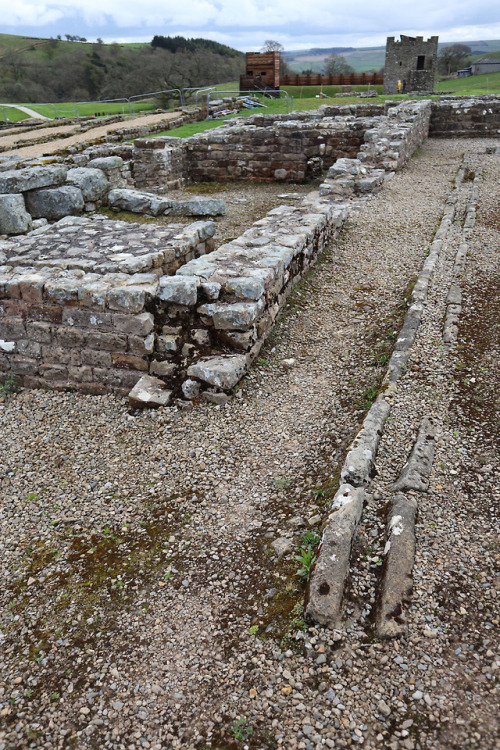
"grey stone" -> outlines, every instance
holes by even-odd
[[[226,205],[224,200],[217,199],[194,198],[186,201],[170,201],[170,207],[167,213],[190,216],[209,216],[224,215],[226,211]]]
[[[275,551],[279,558],[290,552],[294,547],[294,543],[292,539],[285,537],[281,537],[274,540],[271,544],[271,546]]]
[[[403,635],[407,628],[407,610],[411,597],[413,584],[412,575],[415,553],[415,520],[417,509],[417,503],[414,497],[398,494],[392,501],[387,521],[384,572],[379,603],[376,620],[376,632],[379,638],[391,638]]]
[[[84,207],[84,201],[82,193],[80,189],[71,185],[54,188],[45,188],[31,192],[27,192],[25,197],[28,210],[34,218],[38,218],[43,217],[52,220],[60,219],[68,215],[80,213]]]
[[[68,183],[81,189],[84,201],[97,201],[103,198],[110,188],[110,184],[102,170],[81,167],[68,170],[66,179]]]
[[[237,277],[227,280],[225,287],[226,291],[230,293],[234,293],[236,296],[253,300],[257,300],[261,298],[265,291],[265,285],[263,280],[250,277]]]
[[[190,379],[186,379],[182,385],[182,391],[184,395],[187,399],[194,399],[198,397],[200,392],[200,386],[199,382]]]
[[[198,309],[200,314],[205,314],[212,317],[215,329],[230,330],[247,330],[257,318],[264,306],[260,299],[257,303],[243,303],[227,304],[219,303],[204,305]]]
[[[164,212],[171,202],[167,199],[156,195],[152,193],[147,193],[131,189],[119,188],[115,188],[108,193],[108,203],[111,208],[143,214],[150,214],[154,216]]]
[[[200,360],[188,368],[187,373],[191,377],[196,378],[219,388],[230,389],[236,385],[246,371],[246,357],[241,355],[213,357]]]
[[[345,583],[349,569],[349,561],[353,537],[361,516],[365,497],[364,488],[356,488],[349,484],[342,484],[335,495],[322,537],[320,548],[310,581],[309,598],[306,609],[306,617],[315,622],[334,628],[339,625],[341,614],[341,606]]]
[[[11,235],[24,233],[30,230],[32,225],[32,217],[26,210],[24,198],[21,194],[9,194],[5,195],[0,195],[0,234],[6,234]]]
[[[122,158],[117,156],[110,156],[108,157],[99,157],[92,160],[88,162],[87,167],[90,168],[95,168],[108,172],[112,170],[120,169],[124,163]]]
[[[211,391],[204,391],[202,394],[202,398],[207,401],[216,405],[222,405],[226,404],[229,400],[228,394]]]
[[[400,491],[404,492],[408,490],[427,491],[429,484],[429,478],[433,463],[436,429],[434,421],[431,417],[425,417],[422,422],[417,438],[409,458],[402,470],[400,476],[393,486],[393,491]]]
[[[67,169],[62,166],[38,166],[15,170],[5,171],[0,174],[0,193],[19,193],[41,188],[52,186],[60,186],[65,182]]]
[[[165,276],[160,279],[158,293],[159,298],[164,301],[187,306],[196,305],[199,282],[196,277],[169,276]]]
[[[162,380],[149,376],[142,376],[130,392],[128,397],[131,408],[143,408],[147,407],[156,408],[162,406],[168,406],[171,400],[172,392],[166,389],[166,385]]]
[[[354,440],[345,460],[341,475],[341,481],[358,486],[365,486],[369,484],[374,467],[375,457],[385,421],[390,413],[390,403],[380,394],[370,408],[366,416],[361,429]]]

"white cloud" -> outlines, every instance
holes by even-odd
[[[188,36],[204,36],[236,46],[241,49],[256,49],[268,38],[275,38],[287,48],[318,46],[367,46],[384,44],[386,36],[403,33],[429,36],[437,33],[444,42],[500,37],[500,9],[489,0],[478,0],[474,3],[464,0],[445,0],[437,6],[434,0],[403,0],[397,4],[390,0],[381,0],[376,4],[367,0],[352,0],[346,13],[330,0],[222,0],[191,0],[183,3],[178,0],[112,0],[64,0],[38,3],[22,0],[15,5],[9,0],[0,0],[0,14],[2,25],[14,33],[32,33],[35,26],[39,35],[69,32],[111,38],[134,37],[144,41],[156,34],[182,34]]]

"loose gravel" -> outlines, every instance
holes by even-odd
[[[0,397],[2,605],[0,668],[0,750],[24,747],[68,748],[299,748],[364,746],[368,749],[498,747],[498,622],[493,575],[500,559],[494,513],[498,505],[498,294],[500,235],[497,192],[498,156],[484,154],[486,141],[429,141],[377,196],[358,203],[343,234],[295,289],[273,335],[233,401],[222,407],[199,404],[191,412],[171,408],[131,415],[118,397],[27,391]],[[319,534],[323,511],[336,489],[344,455],[384,375],[384,368],[407,306],[409,290],[437,226],[464,152],[482,175],[477,223],[470,238],[458,346],[451,352],[442,345],[442,327],[456,248],[442,250],[425,315],[407,369],[400,379],[377,459],[377,473],[358,533],[342,631],[307,628],[301,617],[305,592],[294,556]],[[407,640],[378,642],[372,628],[385,526],[385,497],[407,458],[424,414],[432,415],[441,425],[428,494],[419,497],[415,583]]]

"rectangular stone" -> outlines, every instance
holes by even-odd
[[[87,334],[86,338],[88,347],[92,349],[111,351],[127,351],[127,336],[122,334],[94,332],[92,331]]]
[[[131,336],[128,337],[128,348],[130,352],[137,354],[150,354],[154,351],[155,345],[155,335],[152,333],[147,336],[148,337]]]
[[[74,367],[70,366],[68,370],[69,377],[73,380],[79,382],[88,382],[92,381],[93,375],[91,367],[87,366],[78,367]]]
[[[112,360],[110,352],[106,351],[99,351],[91,349],[83,349],[80,353],[82,364],[87,364],[91,366],[104,368],[112,366]]]
[[[46,280],[44,288],[44,298],[49,302],[59,304],[66,306],[73,306],[78,304],[79,285],[77,280],[61,279],[56,279],[52,280]]]
[[[0,316],[10,317],[15,316],[22,316],[23,307],[23,303],[16,299],[4,299],[0,301]]]
[[[94,368],[93,373],[94,380],[112,386],[132,388],[144,374],[142,371],[128,370],[115,368],[109,369]]]
[[[27,303],[37,304],[43,302],[43,292],[45,280],[45,277],[39,274],[24,274],[19,281],[19,285],[22,298]]]
[[[21,355],[13,355],[8,358],[12,373],[18,374],[37,375],[40,363],[37,360],[26,358]]]
[[[146,294],[145,290],[139,287],[129,286],[122,286],[124,287],[111,288],[107,295],[107,302],[109,309],[119,311],[131,313],[138,313],[143,310],[146,298]]]
[[[80,308],[70,308],[63,308],[63,322],[69,326],[75,326],[81,328],[91,328],[89,329],[108,331],[113,330],[114,326],[111,313],[107,313],[100,311],[89,310]]]
[[[136,336],[146,336],[154,330],[154,319],[152,314],[147,312],[134,315],[129,315],[116,313],[112,315],[113,325],[118,331]]]
[[[24,322],[22,318],[0,318],[0,339],[7,341],[17,341],[26,337],[26,332]]]
[[[64,327],[62,326],[54,329],[54,339],[56,343],[64,347],[69,348],[77,347],[78,348],[83,348],[86,340],[86,332],[80,329],[69,327]]]
[[[65,365],[79,366],[81,363],[81,354],[79,350],[75,349],[70,349],[49,345],[42,345],[42,358],[44,362]]]
[[[27,321],[44,321],[52,323],[61,323],[62,319],[62,309],[60,306],[50,305],[26,305],[25,310],[25,317]]]
[[[112,353],[111,356],[113,364],[113,367],[124,369],[140,370],[146,372],[148,371],[148,363],[146,358],[136,355],[128,353]]]
[[[34,341],[46,344],[52,342],[52,327],[49,323],[41,322],[26,322],[26,330],[28,338]]]
[[[66,366],[49,363],[51,364],[41,364],[39,368],[39,374],[43,377],[48,380],[55,381],[66,380],[68,377],[68,371]]]

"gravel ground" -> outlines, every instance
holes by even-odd
[[[81,133],[79,123],[27,131],[22,133],[10,131],[4,134],[0,130],[0,144],[3,148],[2,155],[12,154],[23,158],[36,157],[50,154],[73,145],[102,137],[117,130],[136,125],[150,125],[170,118],[168,113],[137,117],[96,127]],[[46,142],[25,146],[18,146],[25,141],[33,140],[33,134],[40,139],[46,138],[53,139]],[[171,118],[178,117],[178,112],[171,112]],[[62,138],[55,138],[58,133]]]
[[[2,620],[0,664],[0,750],[23,747],[142,748],[306,748],[363,746],[369,748],[497,748],[498,613],[494,611],[493,573],[500,557],[493,512],[498,506],[498,300],[500,225],[497,194],[498,156],[484,156],[485,141],[431,141],[374,197],[357,205],[344,232],[292,294],[274,334],[233,401],[221,408],[200,404],[191,411],[168,409],[131,415],[121,399],[34,391],[9,395],[0,403],[2,472]],[[400,380],[377,460],[378,473],[359,533],[347,601],[345,630],[332,632],[306,627],[301,616],[305,590],[293,555],[320,530],[323,507],[335,491],[344,455],[381,380],[415,274],[419,270],[465,151],[477,171],[483,170],[478,211],[464,282],[464,309],[457,349],[449,353],[442,345],[442,322],[456,248],[453,242],[441,255],[426,313],[406,372]],[[380,643],[372,636],[371,617],[380,566],[385,497],[412,446],[422,415],[433,412],[441,425],[430,489],[419,510],[415,587],[407,640]],[[464,184],[464,205],[471,187]]]

